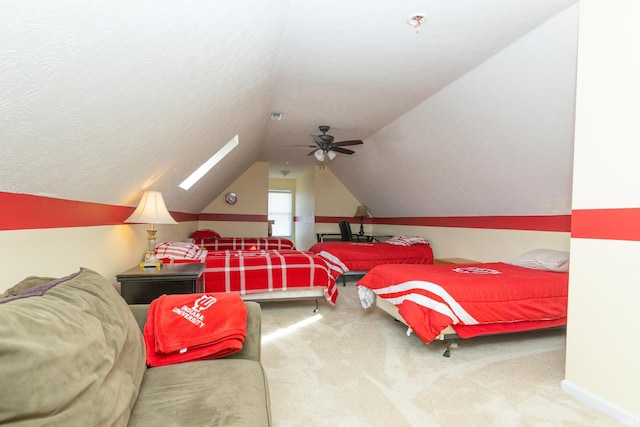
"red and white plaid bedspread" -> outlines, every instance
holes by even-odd
[[[334,305],[339,294],[334,280],[340,275],[332,271],[324,260],[315,254],[308,252],[288,250],[253,251],[233,250],[209,252],[205,260],[205,292],[236,292],[242,294],[247,294],[319,287],[324,288],[325,300]]]
[[[435,339],[450,324],[460,337],[465,338],[491,333],[513,332],[566,325],[568,286],[568,274],[536,270],[499,263],[483,263],[462,265],[386,265],[375,267],[358,281],[357,290],[363,307],[368,308],[377,298],[382,298],[398,307],[400,314],[414,332],[426,343]]]
[[[210,251],[229,250],[295,250],[294,243],[290,240],[285,238],[267,237],[222,237],[218,239],[194,239],[194,242]]]

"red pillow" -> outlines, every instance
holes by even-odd
[[[218,233],[213,230],[209,229],[201,229],[193,232],[190,236],[190,238],[195,239],[218,239],[221,237]]]

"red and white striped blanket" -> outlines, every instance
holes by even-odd
[[[315,288],[320,287],[324,289],[325,300],[334,305],[339,294],[334,280],[342,273],[331,270],[325,261],[317,255],[309,252],[290,250],[251,251],[235,250],[208,252],[205,261],[205,292],[236,292],[242,295],[286,290]]]
[[[223,237],[216,239],[194,239],[194,243],[210,251],[229,250],[295,250],[294,243],[290,240],[285,238],[269,237]]]
[[[397,306],[400,314],[414,332],[426,343],[435,339],[447,326],[451,326],[460,337],[465,338],[492,333],[516,332],[565,325],[567,313],[568,273],[563,273],[535,270],[502,263],[483,263],[462,265],[384,265],[373,268],[357,282],[357,290],[362,304],[365,309],[372,305],[376,298],[381,298]]]

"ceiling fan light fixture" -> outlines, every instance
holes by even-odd
[[[314,152],[314,155],[318,161],[324,161],[324,154],[323,150],[319,149]]]
[[[333,160],[336,156],[336,153],[334,151],[330,150],[327,153],[327,157],[328,155],[329,160]]]

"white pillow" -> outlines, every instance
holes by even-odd
[[[192,243],[178,242],[163,242],[156,246],[155,251],[157,258],[184,259],[198,259],[202,257],[204,253],[198,245]]]
[[[513,265],[532,269],[557,272],[569,272],[569,253],[561,251],[546,249],[537,249],[525,253],[511,260],[505,261],[505,263]]]

